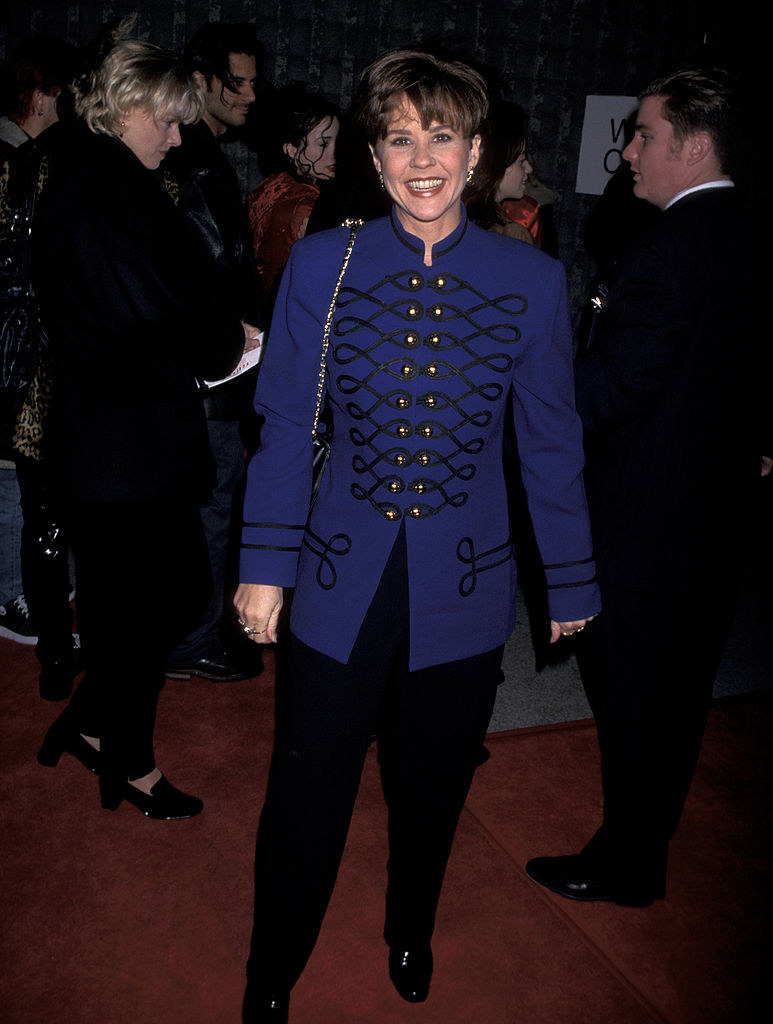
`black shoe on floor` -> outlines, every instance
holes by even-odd
[[[593,902],[598,901],[610,901],[615,899],[612,879],[593,865],[588,859],[581,854],[534,858],[526,863],[526,873],[534,881],[548,890],[573,900]]]
[[[535,858],[526,863],[526,872],[531,879],[552,892],[570,899],[587,902],[614,901],[620,906],[643,908],[666,896],[666,884],[667,843],[652,847],[645,854],[640,851],[638,857],[626,859],[626,866],[623,871],[610,860],[601,829],[580,854]]]
[[[402,998],[410,1002],[421,1002],[427,999],[433,968],[433,957],[431,947],[427,945],[417,949],[405,950],[390,948],[389,959],[389,974],[394,986]]]
[[[283,992],[258,991],[252,986],[248,985],[243,1002],[242,1017],[243,1024],[287,1024],[289,1011],[289,993]]]
[[[194,676],[217,682],[240,681],[257,677],[263,670],[263,664],[259,652],[255,652],[249,659],[245,657],[236,658],[225,649],[215,655],[199,659],[186,664],[167,666],[166,675],[169,679],[187,680]]]
[[[192,817],[200,813],[203,808],[203,803],[199,798],[184,793],[175,787],[163,776],[151,788],[149,795],[127,781],[121,796],[142,811],[147,817],[157,820],[180,820]],[[103,800],[103,806],[109,809],[114,809],[119,805],[113,801]]]

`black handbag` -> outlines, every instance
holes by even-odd
[[[315,502],[322,476],[331,452],[332,428],[331,423],[324,423],[324,431],[320,430],[321,416],[324,396],[326,373],[326,363],[333,315],[342,281],[353,249],[357,232],[363,220],[347,219],[344,223],[350,230],[350,234],[328,311],[324,328],[322,350],[318,382],[317,400],[312,433],[312,487],[311,504]]]

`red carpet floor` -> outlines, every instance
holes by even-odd
[[[480,768],[459,828],[438,918],[432,991],[427,1003],[413,1006],[400,1000],[388,980],[382,930],[386,824],[375,759],[371,750],[338,884],[318,946],[293,995],[290,1024],[742,1024],[773,1019],[765,981],[771,905],[770,848],[771,694],[717,703],[712,712],[698,774],[673,851],[668,900],[644,910],[572,903],[536,888],[523,872],[529,856],[574,851],[595,828],[601,807],[593,723],[583,722],[490,735],[491,759]],[[2,922],[0,1020],[8,1024],[239,1024],[243,966],[249,937],[252,853],[255,826],[265,783],[272,730],[272,669],[246,683],[167,682],[156,731],[159,764],[175,783],[203,797],[206,811],[193,821],[166,823],[148,821],[127,804],[114,813],[100,810],[95,779],[67,754],[53,771],[36,765],[37,746],[58,708],[38,699],[34,651],[0,639],[3,727],[0,811],[2,818]]]

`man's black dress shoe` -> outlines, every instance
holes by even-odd
[[[551,857],[541,857],[530,860],[526,865],[527,875],[534,881],[551,891],[568,898],[581,901],[612,901],[615,897],[611,879],[591,864],[588,860],[580,854]]]
[[[427,945],[417,949],[405,950],[391,948],[389,955],[389,974],[394,986],[403,999],[410,1002],[421,1002],[427,999],[433,968],[433,957],[431,947]]]
[[[289,1011],[289,992],[276,993],[258,991],[253,987],[248,985],[243,1002],[242,1018],[243,1024],[287,1024]]]
[[[625,874],[617,873],[613,876],[610,869],[602,867],[585,853],[581,854],[536,858],[526,863],[526,872],[531,879],[551,891],[570,899],[589,902],[614,901],[621,906],[644,908],[665,896],[664,869],[656,871],[651,864],[632,867]]]
[[[167,666],[166,675],[169,679],[187,680],[194,676],[218,682],[240,681],[256,677],[264,670],[259,651],[254,652],[251,657],[235,658],[226,649],[218,654],[196,660],[186,664]]]

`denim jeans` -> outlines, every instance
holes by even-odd
[[[21,535],[23,522],[16,469],[7,464],[0,471],[0,604],[5,605],[23,592],[21,572]]]

